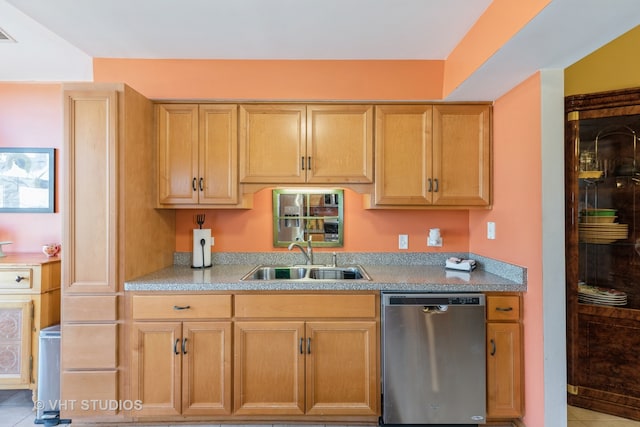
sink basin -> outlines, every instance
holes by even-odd
[[[276,266],[266,266],[262,265],[255,268],[242,278],[241,280],[295,280],[304,279],[307,275],[308,270],[306,267]]]
[[[349,267],[312,267],[309,271],[309,278],[317,280],[337,279],[344,280],[362,280],[360,279],[370,280],[370,278],[361,266],[351,266]]]
[[[296,266],[260,265],[253,269],[240,279],[244,281],[260,280],[265,281],[306,281],[329,280],[372,280],[366,272],[362,266],[357,265],[337,267],[322,266],[320,265]]]

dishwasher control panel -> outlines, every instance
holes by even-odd
[[[440,295],[434,294],[430,295],[418,294],[414,295],[410,294],[392,295],[394,294],[383,294],[383,304],[388,305],[475,305],[485,305],[484,295],[478,294]]]

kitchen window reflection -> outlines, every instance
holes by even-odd
[[[311,238],[314,247],[343,247],[343,211],[344,197],[343,190],[339,189],[298,190],[292,189],[274,189],[273,194],[274,238],[274,246],[279,247],[288,246],[291,242],[307,241]]]

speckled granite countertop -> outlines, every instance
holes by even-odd
[[[213,267],[206,269],[195,269],[190,267],[190,254],[179,253],[175,255],[175,265],[124,283],[126,291],[285,291],[293,290],[334,291],[374,290],[389,291],[443,292],[502,291],[523,292],[527,289],[525,268],[467,253],[432,254],[428,253],[338,253],[338,266],[358,264],[364,268],[372,280],[308,280],[240,281],[242,277],[258,264],[279,265],[289,265],[301,262],[299,254],[276,252],[272,253],[212,254]],[[450,256],[474,259],[480,267],[470,273],[444,269],[444,260]],[[316,254],[316,264],[329,264],[331,254],[323,252]]]

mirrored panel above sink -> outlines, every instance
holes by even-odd
[[[316,281],[329,280],[338,281],[345,280],[349,281],[354,280],[372,280],[362,266],[356,265],[337,267],[317,265],[300,266],[260,265],[254,268],[241,278],[242,281]]]

